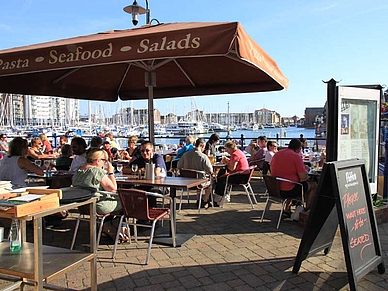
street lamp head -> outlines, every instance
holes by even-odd
[[[129,5],[123,8],[124,11],[130,14],[132,14],[132,22],[135,27],[138,23],[138,16],[141,14],[149,14],[149,9],[147,8],[149,7],[145,8],[141,6],[139,6],[136,0],[134,0],[133,4],[131,5]],[[148,7],[148,1],[147,2],[146,1]]]

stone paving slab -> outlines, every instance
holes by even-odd
[[[183,203],[181,212],[177,217],[177,229],[179,233],[193,233],[197,235],[178,249],[154,244],[149,265],[144,265],[148,246],[146,232],[142,234],[138,243],[133,242],[119,245],[116,260],[111,259],[113,245],[109,239],[103,239],[98,250],[98,290],[107,290],[228,290],[349,290],[348,282],[341,240],[339,232],[335,238],[332,249],[328,255],[320,254],[303,261],[299,274],[292,274],[292,268],[303,232],[298,223],[283,220],[277,231],[276,224],[281,205],[273,204],[264,221],[260,222],[261,214],[264,207],[264,199],[259,199],[259,203],[252,210],[242,189],[234,189],[232,196],[232,201],[222,208],[203,209],[199,215],[195,208],[194,192],[191,198],[191,204]],[[77,290],[90,290],[90,264],[84,264],[49,283]],[[44,240],[46,244],[69,247],[75,222],[74,217],[69,217],[57,228],[45,231]],[[388,290],[388,274],[378,274],[377,269],[358,281],[358,290]],[[387,261],[388,239],[388,223],[379,225],[380,238],[385,262]],[[82,222],[76,244],[77,249],[82,250],[87,242],[88,224]],[[262,181],[253,181],[254,193],[265,193]],[[0,280],[0,288],[5,287],[6,283]],[[164,231],[159,227],[158,232]],[[166,230],[169,223],[165,223]],[[24,290],[33,290],[29,287]]]

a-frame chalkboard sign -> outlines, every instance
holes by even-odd
[[[326,254],[330,251],[339,223],[340,227],[342,242],[345,258],[350,289],[357,290],[357,281],[365,275],[377,267],[379,273],[385,273],[385,268],[383,262],[380,242],[368,180],[363,160],[354,159],[325,163],[322,172],[305,231],[303,235],[293,269],[293,273],[298,273],[303,260],[321,251]]]

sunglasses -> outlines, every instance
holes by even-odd
[[[147,149],[143,150],[142,148],[141,153],[147,152],[148,153],[152,151],[149,149]]]

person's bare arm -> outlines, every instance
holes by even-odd
[[[304,181],[308,180],[309,177],[307,172],[299,172],[298,175],[299,179],[301,182]]]
[[[156,167],[155,170],[155,176],[161,176],[162,170],[162,168],[158,167]]]
[[[238,162],[239,161],[233,161],[229,160],[227,163],[227,167],[229,171],[234,171],[236,169]]]
[[[43,169],[42,169],[29,161],[27,158],[21,157],[18,160],[18,165],[21,169],[25,169],[30,172],[32,172],[38,175],[44,175],[44,173]]]
[[[0,145],[0,149],[6,152],[8,151],[8,149],[5,145],[1,144]]]
[[[40,159],[51,158],[56,157],[52,154],[42,154],[40,155],[36,154],[34,150],[30,148],[29,150],[28,148],[28,155],[33,158],[36,159]]]
[[[114,174],[110,174],[113,173],[114,173],[114,168],[110,162],[107,162],[108,166],[107,168],[108,176],[104,176],[101,182],[101,186],[102,186],[104,190],[111,192],[115,192],[117,188],[117,185]]]
[[[101,181],[101,185],[104,190],[110,192],[115,192],[117,188],[115,179],[114,175],[107,175],[109,176],[104,176],[102,180]]]

